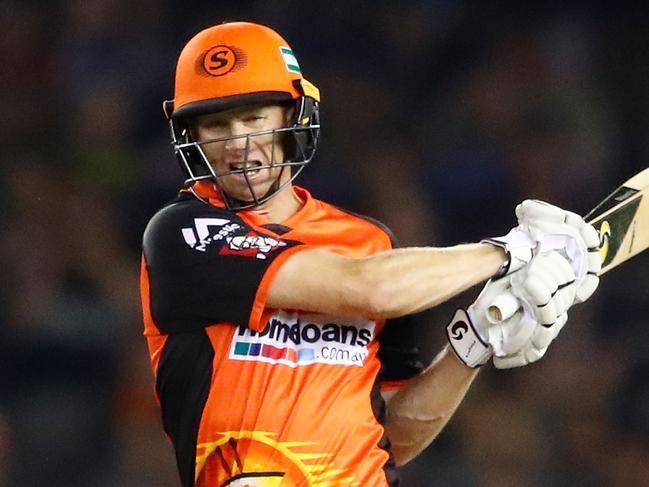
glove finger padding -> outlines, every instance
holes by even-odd
[[[531,341],[532,345],[538,350],[547,348],[553,340],[557,337],[567,320],[567,312],[565,312],[559,316],[554,324],[550,326],[540,326],[535,329]]]
[[[597,230],[591,225],[585,222],[582,217],[577,214],[538,200],[526,200],[517,207],[516,212],[519,223],[522,227],[527,228],[539,243],[538,252],[544,252],[550,250],[563,250],[571,263],[576,277],[576,284],[574,302],[584,302],[592,295],[598,286],[599,280],[597,276],[601,269],[600,246],[600,239]]]
[[[534,257],[527,268],[511,276],[512,294],[518,298],[522,307],[509,319],[492,327],[489,331],[489,342],[494,350],[494,366],[498,368],[520,367],[539,360],[546,352],[548,347],[557,336],[567,321],[567,311],[573,302],[575,294],[574,274],[567,260],[557,252],[552,251]]]
[[[599,277],[595,275],[589,274],[584,277],[576,291],[576,295],[575,302],[580,303],[584,302],[590,298],[597,288],[599,283]]]
[[[599,234],[595,228],[591,225],[580,218],[579,227],[580,233],[586,244],[589,249],[599,249],[600,245],[600,239]]]
[[[543,349],[535,349],[532,344],[528,344],[528,346],[514,354],[501,357],[494,356],[493,359],[494,366],[499,369],[506,369],[520,367],[524,366],[537,361],[542,358],[547,350],[547,348]]]
[[[566,218],[566,213],[563,209],[545,202],[538,200],[530,199],[532,200],[525,200],[517,206],[515,212],[518,219],[519,223],[524,223],[524,221],[532,221],[543,220],[549,222],[560,223],[564,223]]]
[[[504,356],[494,356],[493,359],[494,366],[499,369],[506,369],[524,366],[537,361],[544,356],[548,349],[550,344],[557,336],[567,321],[567,313],[563,313],[558,319],[556,324],[549,328],[538,326],[535,331],[532,340],[519,350],[512,354]]]
[[[546,255],[540,256],[537,262],[535,262],[537,268],[544,271],[551,276],[555,281],[551,286],[554,290],[551,298],[555,306],[555,310],[556,316],[560,315],[569,309],[569,307],[573,304],[576,292],[576,288],[573,284],[575,283],[575,275],[568,261],[556,252],[551,252]],[[535,273],[531,271],[528,275],[532,275]]]
[[[521,367],[526,365],[529,363],[524,356],[523,352],[518,352],[518,353],[502,357],[494,356],[493,361],[494,366],[498,369],[505,369]]]
[[[532,312],[541,325],[549,326],[555,323],[558,317],[566,311],[573,303],[575,294],[574,275],[566,259],[556,252],[548,252],[534,257],[528,268],[522,274],[523,278],[512,278],[512,293],[532,305]]]

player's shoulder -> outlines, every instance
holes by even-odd
[[[384,235],[389,241],[392,248],[396,248],[398,245],[394,234],[390,228],[385,224],[377,219],[336,205],[319,200],[317,200],[322,207],[329,214],[331,218],[344,220],[347,224],[351,224],[361,230],[370,231],[374,233],[378,233]]]
[[[144,232],[143,241],[144,246],[150,245],[155,239],[163,238],[171,232],[177,233],[186,227],[192,227],[196,225],[197,220],[206,222],[211,221],[225,224],[233,220],[238,219],[235,214],[225,209],[198,200],[192,193],[180,192],[177,197],[163,206],[152,216],[147,225]]]

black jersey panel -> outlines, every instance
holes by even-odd
[[[378,336],[379,345],[378,357],[382,365],[379,376],[381,381],[399,381],[409,379],[419,374],[424,368],[419,359],[420,352],[416,344],[415,332],[417,328],[416,324],[421,318],[422,314],[415,314],[387,320],[386,325]]]
[[[390,450],[391,445],[389,440],[384,430],[384,432],[377,446],[388,453],[389,457],[388,461],[383,466],[387,481],[389,485],[394,487],[399,485],[399,479],[396,464],[393,455]],[[379,423],[384,425],[386,420],[386,405],[380,391],[380,378],[377,377],[373,385],[371,393],[371,404],[374,415]]]
[[[163,427],[173,442],[178,466],[183,487],[194,487],[194,482],[197,435],[203,411],[210,389],[214,351],[205,329],[192,332],[170,335],[167,339],[161,357],[157,373],[156,389],[161,405]]]
[[[150,221],[144,234],[143,249],[150,280],[151,310],[154,322],[163,333],[181,332],[200,328],[215,323],[226,322],[242,326],[247,326],[257,290],[264,275],[270,265],[281,252],[300,244],[297,242],[278,239],[251,227],[233,212],[202,203],[193,198],[175,202],[159,211]]]

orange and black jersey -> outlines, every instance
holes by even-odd
[[[265,305],[267,290],[278,269],[293,253],[317,247],[350,257],[365,257],[392,248],[389,232],[379,224],[318,201],[302,188],[293,188],[305,205],[281,225],[271,224],[255,213],[226,211],[215,196],[208,205],[186,192],[151,218],[144,235],[141,280],[141,290],[145,329],[165,431],[173,443],[183,486],[321,486],[346,485],[375,486],[398,485],[383,427],[385,410],[380,395],[380,387],[396,387],[421,371],[413,350],[404,343],[402,332],[412,317],[387,321],[326,315],[295,310],[268,309]]]

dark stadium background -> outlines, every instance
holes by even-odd
[[[324,129],[320,151],[300,181],[318,197],[380,219],[393,228],[402,245],[447,245],[502,234],[514,223],[513,206],[524,197],[541,198],[583,213],[616,185],[649,164],[649,19],[646,8],[610,7],[599,2],[489,2],[405,0],[325,2],[265,1],[0,0],[0,114],[0,275],[0,486],[177,486],[174,458],[160,426],[140,317],[137,283],[141,232],[147,220],[161,204],[172,197],[180,181],[160,103],[171,96],[174,62],[183,44],[200,29],[223,20],[254,20],[276,27],[291,44],[307,77],[321,88]],[[521,370],[497,371],[487,366],[449,426],[428,450],[403,470],[403,486],[531,486],[571,487],[649,486],[649,254],[607,274],[594,298],[571,312],[570,321],[543,361]],[[430,313],[430,327],[403,331],[417,336],[426,360],[443,344],[443,326],[456,305],[471,303],[477,288]]]

